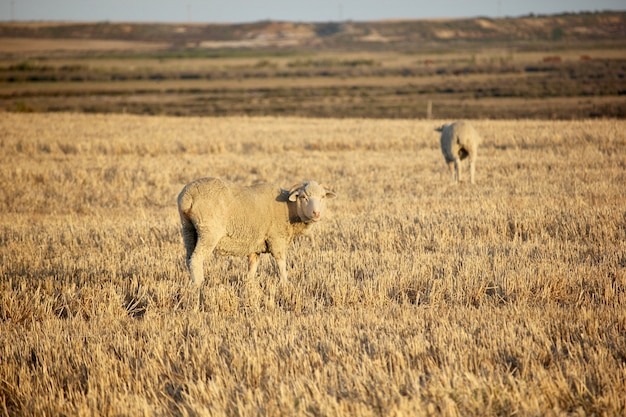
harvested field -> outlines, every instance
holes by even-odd
[[[331,119],[284,117],[182,117],[53,113],[1,113],[0,121],[0,414],[6,415],[432,415],[455,416],[550,415],[623,415],[626,410],[626,213],[623,185],[626,181],[626,122],[617,119],[567,121],[478,119],[471,121],[484,138],[477,164],[477,185],[451,183],[433,127],[447,120]],[[338,194],[315,233],[315,245],[305,238],[294,242],[287,258],[291,285],[279,287],[273,263],[263,256],[256,280],[245,281],[246,260],[217,256],[206,265],[207,283],[198,289],[189,286],[175,198],[185,183],[203,176],[216,176],[247,184],[269,180],[288,187],[295,181],[312,178],[329,185]]]

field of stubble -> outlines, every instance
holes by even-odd
[[[477,185],[450,183],[433,127],[443,121],[270,118],[176,118],[147,116],[1,113],[0,119],[0,415],[348,416],[389,415],[497,416],[512,415],[624,415],[626,403],[626,121],[473,121],[484,138],[477,166]],[[202,176],[218,176],[245,184],[270,180],[286,187],[309,178],[325,183],[337,193],[311,242],[307,237],[294,242],[288,257],[289,286],[279,287],[272,259],[263,257],[256,280],[245,282],[246,259],[215,257],[206,266],[206,282],[200,289],[189,286],[175,198],[185,183]]]

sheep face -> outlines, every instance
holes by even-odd
[[[292,187],[289,193],[289,201],[296,203],[296,208],[298,216],[305,222],[313,221],[314,222],[321,220],[324,209],[324,204],[326,199],[332,199],[336,197],[335,193],[327,190],[321,185],[314,181],[299,184]]]

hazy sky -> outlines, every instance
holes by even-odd
[[[626,0],[433,0],[427,1],[413,0],[186,0],[0,0],[0,20],[106,21],[159,22],[194,22],[198,23],[219,22],[250,22],[268,19],[301,22],[320,22],[350,20],[360,21],[384,19],[413,19],[447,17],[466,17],[483,16],[496,17],[569,12],[611,10],[626,10]]]

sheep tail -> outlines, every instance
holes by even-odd
[[[193,205],[193,200],[192,196],[188,193],[182,193],[179,198],[178,204],[180,213],[183,214],[188,215]]]

